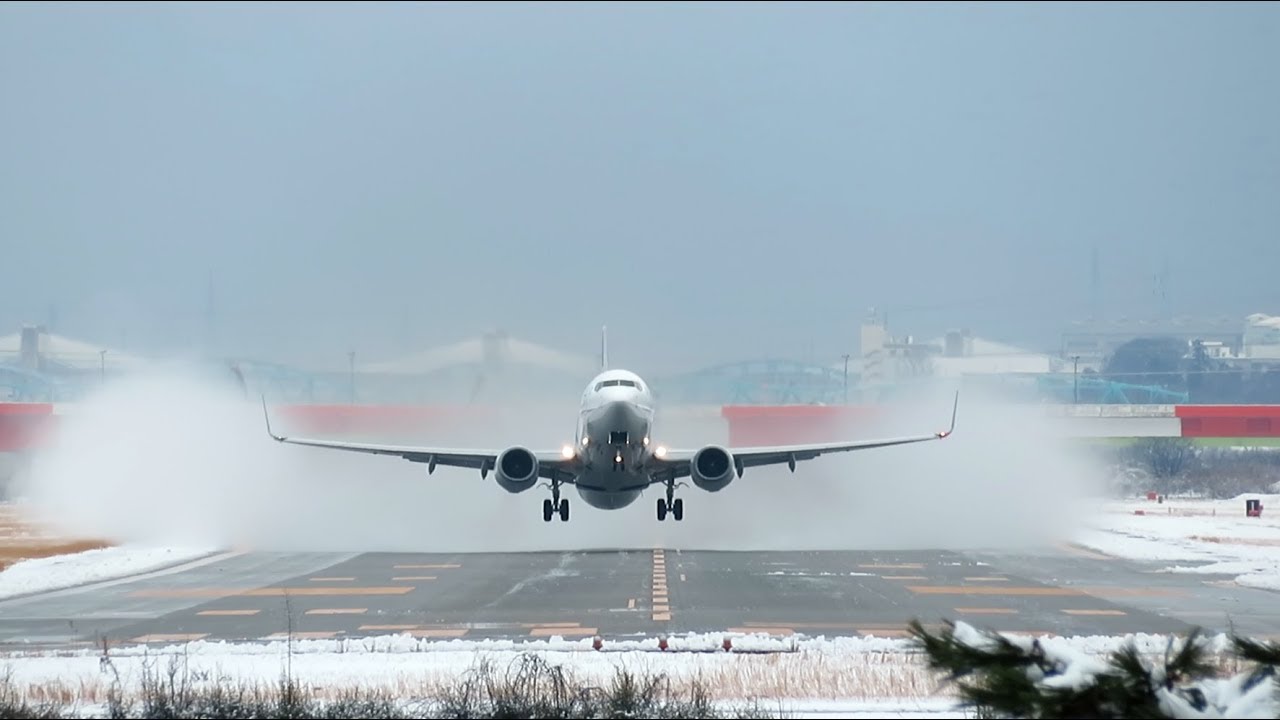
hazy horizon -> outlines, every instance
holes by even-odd
[[[1045,351],[1092,308],[1092,249],[1097,247],[1099,304],[1105,316],[1156,317],[1166,313],[1235,318],[1280,311],[1273,278],[1280,252],[1280,108],[1272,76],[1280,61],[1280,7],[1274,4],[701,4],[513,5],[465,4],[186,5],[13,3],[0,6],[0,129],[6,162],[0,173],[0,220],[8,272],[0,293],[0,336],[51,319],[57,333],[147,355],[201,348],[211,327],[214,352],[341,366],[352,349],[362,361],[385,359],[498,330],[570,353],[595,354],[601,324],[610,326],[610,356],[638,369],[686,368],[772,355],[830,363],[858,347],[858,326],[871,306],[886,311],[893,331],[927,339],[962,325],[985,338]]]

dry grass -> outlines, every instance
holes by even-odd
[[[68,537],[30,519],[21,506],[13,503],[2,503],[0,507],[0,571],[22,560],[50,557],[108,547],[112,544],[100,539]]]

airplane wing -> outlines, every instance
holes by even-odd
[[[437,465],[479,469],[483,479],[493,469],[502,450],[441,448],[327,440],[291,437],[275,434],[271,427],[264,397],[263,408],[268,435],[278,442],[306,446],[382,455],[398,456],[410,461],[428,464],[428,473],[432,473]],[[560,451],[531,451],[538,460],[539,476],[550,479],[560,473],[562,482],[568,480],[562,473],[568,472],[574,460],[564,458]]]
[[[788,464],[793,472],[797,462],[816,458],[827,453],[845,452],[940,440],[949,437],[954,431],[958,406],[958,395],[957,391],[949,429],[925,435],[909,436],[858,441],[727,448],[732,457],[740,476],[744,468],[780,464]],[[659,469],[653,474],[656,481],[690,476],[690,465],[696,450],[669,450],[659,462]]]

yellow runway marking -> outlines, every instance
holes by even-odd
[[[291,637],[295,639],[330,639],[343,632],[341,631],[316,631],[300,632],[296,631],[292,633],[286,632],[278,632],[268,636],[267,639],[272,640],[276,640],[287,639]]]
[[[312,582],[347,582],[354,581],[355,577],[313,577],[309,579]]]
[[[856,628],[857,632],[862,635],[881,637],[891,637],[898,638],[909,637],[909,631],[903,628]]]
[[[404,595],[416,589],[411,586],[395,586],[393,587],[311,587],[243,589],[221,588],[166,589],[140,590],[130,593],[130,597],[181,598],[216,597],[223,596],[249,597],[322,596]]]
[[[957,613],[968,614],[1016,614],[1019,612],[1015,609],[1003,608],[953,608]]]
[[[1123,611],[1117,610],[1095,609],[1072,610],[1065,609],[1061,612],[1071,615],[1098,616],[1124,616],[1128,614]]]
[[[308,610],[303,614],[310,615],[334,615],[357,614],[363,614],[367,612],[367,608],[334,608],[330,609],[314,609]]]
[[[597,634],[597,628],[569,627],[545,626],[543,627],[536,627],[530,630],[530,636],[536,636],[547,637],[555,635],[565,636],[570,635],[593,635]]]
[[[394,565],[393,568],[398,570],[405,569],[451,569],[460,568],[461,564],[402,564],[398,565]]]
[[[259,614],[262,611],[258,609],[241,609],[239,610],[206,610],[198,612],[197,615],[204,616],[250,616]]]
[[[459,638],[463,636],[468,632],[468,628],[435,628],[433,629],[420,629],[408,630],[408,633],[415,638]]]
[[[748,634],[761,633],[771,635],[778,635],[789,636],[794,634],[793,628],[789,627],[782,627],[752,626],[750,627],[731,627],[726,629],[726,632]]]
[[[918,594],[959,595],[994,595],[1017,596],[1080,596],[1086,594],[1079,590],[1056,587],[1000,587],[978,586],[907,586],[908,590]]]
[[[1091,559],[1102,560],[1113,560],[1115,558],[1089,550],[1083,547],[1068,543],[1058,543],[1057,547],[1061,550],[1074,555]]]
[[[392,578],[392,582],[404,582],[427,581],[437,580],[437,576],[396,576]]]
[[[867,569],[923,569],[924,565],[920,563],[904,563],[902,564],[859,564],[857,567]]]
[[[145,635],[133,638],[132,642],[142,643],[163,642],[184,642],[197,641],[208,636],[208,633],[196,633],[194,634],[153,634]]]
[[[1102,596],[1120,597],[1143,596],[1177,596],[1184,597],[1188,594],[1184,591],[1158,588],[1126,588],[1104,587],[1089,587],[1080,589],[1087,594]]]

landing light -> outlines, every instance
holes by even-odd
[[[581,440],[582,445],[585,447],[588,445],[589,437],[590,436],[584,436]]]
[[[644,437],[642,441],[643,445],[647,447],[649,445],[650,441],[649,437]]]
[[[659,458],[665,457],[667,453],[667,449],[662,446],[658,446],[655,450],[655,456]]]
[[[575,453],[574,448],[570,445],[565,445],[562,449],[562,455],[565,459],[569,459],[573,457]]]

